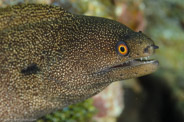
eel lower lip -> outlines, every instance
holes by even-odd
[[[159,62],[156,60],[145,60],[139,59],[135,59],[133,60],[132,60],[125,62],[124,63],[113,66],[110,68],[118,68],[127,67],[131,67],[140,65],[149,64],[157,64],[157,66]]]

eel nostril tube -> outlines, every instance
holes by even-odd
[[[159,47],[160,46],[152,45],[154,49],[158,49]]]
[[[144,53],[148,53],[152,50],[154,53],[154,50],[159,48],[159,46],[153,45],[149,45],[151,46],[146,46],[148,47],[144,48]]]

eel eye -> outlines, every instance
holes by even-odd
[[[117,52],[121,55],[126,56],[127,55],[129,51],[127,46],[123,41],[119,41],[121,42],[118,42],[116,48],[117,48]]]

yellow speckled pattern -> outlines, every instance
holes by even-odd
[[[158,63],[148,63],[132,66],[114,67],[116,66],[130,60],[148,56],[154,53],[153,41],[142,33],[133,31],[124,25],[112,20],[103,18],[71,14],[60,8],[46,5],[41,5],[30,4],[26,5],[21,5],[0,9],[0,121],[20,121],[33,120],[46,114],[63,107],[88,98],[101,91],[112,82],[119,80],[141,76],[151,73],[156,70]],[[129,48],[129,54],[126,56],[119,55],[116,51],[116,43],[123,40]]]

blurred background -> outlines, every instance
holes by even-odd
[[[103,17],[116,20],[126,25],[136,31],[141,30],[154,40],[156,44],[160,47],[156,52],[155,58],[159,60],[160,66],[157,72],[147,76],[113,83],[101,93],[83,102],[70,106],[39,119],[37,122],[45,122],[43,121],[54,122],[184,122],[184,0],[0,0],[0,7],[4,7],[17,4],[26,3],[34,3],[49,4],[57,6],[61,6],[72,13]]]

